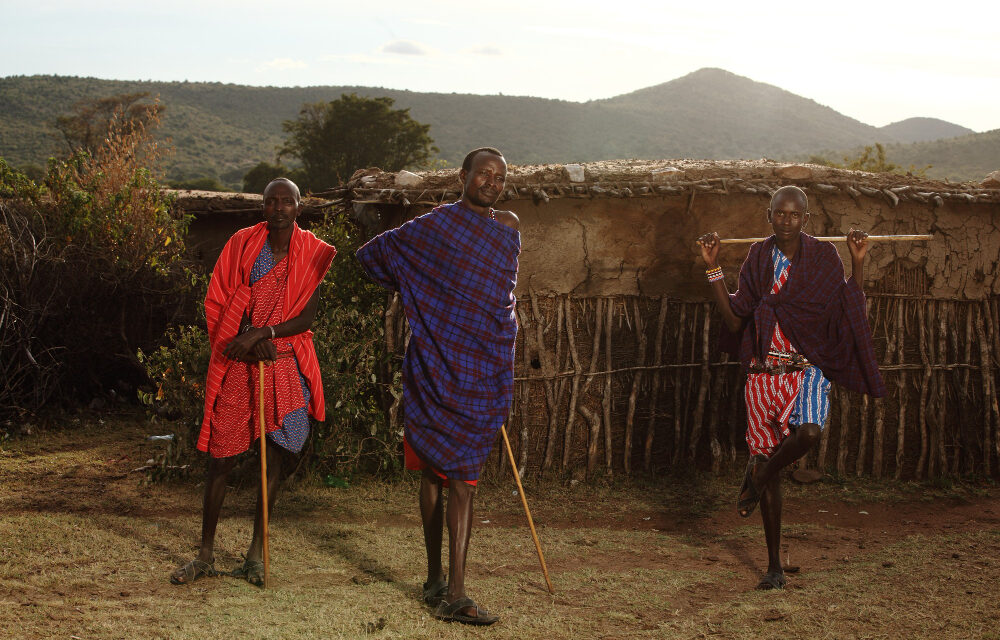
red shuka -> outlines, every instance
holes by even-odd
[[[211,354],[205,389],[205,404],[204,417],[197,446],[199,450],[208,451],[213,412],[225,373],[233,361],[223,355],[223,350],[238,333],[241,320],[250,300],[249,276],[254,263],[268,235],[267,222],[237,231],[224,247],[214,268],[205,302],[206,321],[211,347]],[[335,248],[295,225],[289,245],[288,262],[288,279],[285,293],[283,322],[300,314],[327,272],[336,253]],[[311,416],[321,421],[326,417],[320,368],[312,339],[313,331],[306,331],[288,338],[311,393],[308,411]]]

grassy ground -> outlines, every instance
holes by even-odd
[[[784,557],[799,568],[782,593],[753,590],[766,561],[759,516],[740,520],[730,503],[737,477],[564,486],[553,483],[529,485],[529,496],[557,594],[547,595],[513,486],[481,486],[469,562],[469,594],[502,618],[494,628],[477,629],[436,622],[418,600],[425,562],[413,480],[385,483],[366,481],[341,490],[300,482],[281,495],[272,518],[272,587],[265,592],[233,578],[204,579],[187,587],[169,585],[168,573],[194,555],[199,534],[201,486],[197,480],[149,485],[135,472],[158,448],[142,438],[152,431],[138,416],[85,417],[70,429],[50,428],[2,445],[0,465],[0,628],[16,638],[502,638],[989,638],[1000,639],[1000,490],[988,483],[932,487],[828,481],[806,487],[787,485]],[[256,483],[248,480],[230,491],[219,528],[216,567],[229,570],[238,564],[248,542]]]

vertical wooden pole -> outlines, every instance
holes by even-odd
[[[628,400],[624,440],[623,468],[626,474],[631,474],[632,468],[631,462],[633,443],[634,421],[639,391],[643,374],[641,370],[634,373],[631,389]],[[637,337],[637,356],[635,361],[638,367],[645,366],[646,356],[647,337],[645,333],[645,327],[637,296],[633,301],[633,305],[635,320],[635,329]]]
[[[949,473],[947,454],[947,448],[949,441],[954,439],[948,437],[953,431],[954,421],[947,420],[947,401],[948,379],[952,376],[947,369],[939,369],[938,394],[938,437],[937,441],[938,447],[937,453],[939,461],[940,473],[943,477]],[[952,306],[945,301],[939,301],[937,310],[938,330],[937,353],[937,364],[946,365],[948,361],[947,339],[948,329],[948,321]]]
[[[258,399],[259,409],[259,436],[261,472],[262,534],[262,552],[264,568],[263,588],[267,589],[269,585],[269,550],[268,493],[266,451],[266,444],[265,399],[264,386],[265,382],[264,361],[258,361],[259,381],[259,395]]]
[[[929,437],[927,425],[927,407],[929,392],[929,384],[931,377],[931,370],[927,353],[926,318],[925,307],[927,303],[921,300],[917,302],[917,309],[919,344],[918,344],[923,370],[920,388],[920,398],[918,408],[918,423],[921,440],[919,457],[917,463],[916,478],[921,480],[924,476],[929,444]]]
[[[605,466],[608,474],[612,473],[612,423],[611,419],[612,403],[612,376],[609,372],[604,377],[604,386],[602,400],[604,431]],[[607,315],[605,325],[605,371],[610,372],[612,368],[612,341],[613,315],[617,304],[613,298],[609,298],[607,302]]]
[[[838,389],[838,397],[840,412],[840,435],[838,445],[837,467],[838,473],[841,477],[846,476],[848,451],[850,447],[849,443],[850,429],[850,401],[847,390],[842,387]]]
[[[660,387],[660,372],[657,368],[652,374],[650,409],[645,442],[643,466],[648,473],[651,469],[652,453]],[[669,305],[667,296],[662,296],[660,300],[660,308],[657,323],[656,335],[654,343],[653,362],[654,366],[660,366],[662,362],[664,328]]]
[[[705,405],[710,382],[709,351],[709,337],[710,331],[711,307],[710,303],[703,303],[702,360],[698,393],[693,412],[692,424],[688,446],[688,456],[692,461],[695,459],[702,429],[705,412]]]
[[[908,402],[906,385],[907,373],[906,369],[901,369],[896,381],[898,401],[897,437],[895,459],[894,479],[901,480],[904,465],[905,445],[906,409]],[[905,364],[905,300],[900,299],[897,309],[896,323],[898,364]]]
[[[677,369],[670,374],[674,376],[674,400],[673,404],[674,420],[674,437],[671,446],[673,450],[672,461],[676,465],[682,444],[681,431],[683,422],[682,393],[682,386],[680,382],[683,376],[682,370]],[[686,311],[688,306],[684,303],[680,303],[680,311],[677,322],[677,346],[675,360],[676,364],[683,362],[683,354],[684,336],[686,332]]]

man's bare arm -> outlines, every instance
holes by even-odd
[[[710,283],[713,297],[727,327],[731,332],[736,333],[742,328],[743,320],[732,311],[728,289],[724,279],[719,279]],[[698,240],[701,250],[702,257],[709,269],[718,268],[718,255],[721,245],[718,233],[713,232],[702,236]]]

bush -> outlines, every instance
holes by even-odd
[[[4,242],[0,306],[10,312],[0,315],[0,362],[7,363],[8,379],[0,387],[0,413],[19,414],[36,411],[58,392],[71,401],[116,386],[118,382],[137,383],[144,374],[135,349],[158,343],[168,322],[177,322],[191,306],[186,294],[192,281],[185,259],[183,238],[189,218],[174,214],[171,199],[161,191],[153,173],[160,151],[143,122],[114,119],[102,145],[91,152],[81,151],[64,160],[50,160],[42,185],[0,162],[0,193],[5,199],[0,237]]]

